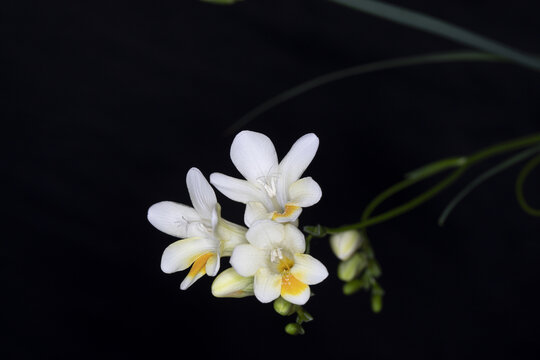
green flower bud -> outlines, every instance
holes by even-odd
[[[303,327],[296,323],[290,323],[285,326],[285,332],[291,335],[301,335],[305,334],[305,329],[304,331]]]
[[[367,259],[365,254],[361,253],[355,253],[353,256],[346,260],[341,262],[338,267],[338,277],[343,281],[347,282],[353,280],[357,276],[364,270],[368,263]]]
[[[278,297],[273,303],[274,310],[279,314],[283,316],[287,316],[291,315],[296,311],[297,307],[297,305],[295,305],[285,300],[281,297]]]
[[[343,289],[343,293],[346,295],[351,295],[357,292],[362,289],[365,285],[365,281],[361,279],[355,279],[344,284]]]
[[[379,313],[382,309],[383,304],[382,300],[383,296],[380,294],[372,294],[371,299],[371,307],[373,312],[375,313]]]
[[[383,299],[384,291],[376,281],[373,285],[371,295],[371,307],[373,312],[378,313],[382,310],[383,303]]]

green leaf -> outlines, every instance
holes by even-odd
[[[349,7],[359,11],[417,29],[446,38],[471,47],[506,58],[516,63],[538,71],[540,70],[540,60],[495,41],[436,18],[398,6],[384,3],[385,2],[370,0],[329,0],[335,3]]]

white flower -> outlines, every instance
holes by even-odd
[[[254,276],[254,292],[257,299],[264,303],[270,302],[281,296],[286,300],[294,304],[301,305],[306,303],[310,296],[310,289],[308,285],[316,284],[324,280],[328,275],[328,271],[322,263],[311,256],[304,253],[305,249],[305,239],[301,231],[291,224],[282,224],[269,220],[263,220],[258,222],[246,232],[246,237],[249,244],[238,245],[234,250],[230,260],[231,264],[239,275],[246,277]]]
[[[203,275],[215,276],[219,270],[221,256],[230,256],[235,246],[246,242],[245,237],[246,228],[227,221],[220,217],[220,208],[213,190],[208,182],[197,168],[192,168],[187,172],[186,181],[193,207],[169,201],[162,201],[151,206],[148,211],[148,220],[154,227],[163,232],[176,237],[185,239],[174,242],[165,249],[161,262],[161,268],[164,273],[171,273],[184,270],[191,266],[191,270],[181,284],[181,289],[185,290]]]
[[[228,268],[219,274],[215,279],[212,284],[211,290],[213,295],[216,297],[226,297],[239,298],[253,295],[253,277],[245,277],[241,276],[232,268]]]
[[[211,174],[210,181],[218,190],[231,199],[246,204],[245,221],[246,225],[251,226],[255,221],[263,219],[271,219],[278,222],[292,222],[296,220],[304,207],[312,206],[320,200],[322,192],[318,184],[310,177],[300,178],[305,170],[312,160],[318,148],[319,141],[317,136],[311,133],[303,136],[297,140],[288,153],[279,164],[277,155],[273,144],[268,137],[260,133],[249,131],[242,131],[235,138],[231,146],[230,155],[232,162],[247,181],[216,173]]]
[[[330,237],[330,242],[331,248],[336,256],[341,260],[345,260],[349,258],[362,244],[363,240],[360,233],[356,230],[349,230],[335,234]]]

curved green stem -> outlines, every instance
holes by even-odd
[[[487,148],[473,154],[465,159],[459,167],[444,179],[423,193],[404,204],[394,208],[374,217],[364,217],[360,222],[335,228],[323,227],[307,227],[309,230],[317,228],[320,234],[312,234],[315,236],[322,234],[332,234],[354,229],[363,229],[369,226],[384,222],[412,210],[433,197],[452,184],[471,166],[481,161],[499,154],[516,150],[540,143],[540,133],[528,136],[501,143]],[[432,176],[444,170],[449,167],[440,167],[438,171],[426,172],[425,176],[414,177],[410,177],[394,185],[386,190],[369,203],[364,213],[370,215],[375,208],[385,200],[393,195],[425,178]]]
[[[500,163],[486,171],[476,178],[454,197],[443,211],[438,221],[439,226],[443,226],[450,213],[468,194],[485,181],[521,161],[540,151],[540,145],[523,151]]]
[[[517,178],[515,188],[516,195],[519,203],[522,209],[529,214],[533,216],[540,216],[540,209],[536,209],[531,207],[526,201],[523,192],[523,187],[525,180],[531,171],[540,164],[540,154],[527,162],[521,170]]]

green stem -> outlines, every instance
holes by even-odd
[[[486,148],[466,158],[462,165],[461,165],[447,177],[425,192],[404,204],[371,218],[363,217],[360,222],[333,228],[324,228],[325,233],[332,234],[355,229],[362,229],[388,220],[412,210],[433,197],[452,184],[471,166],[481,161],[499,154],[523,148],[540,143],[540,133],[512,140]],[[421,176],[406,179],[392,186],[376,197],[366,208],[364,214],[370,215],[376,207],[389,197],[427,177]],[[434,175],[440,171],[445,170],[442,168],[437,172],[433,172],[428,175],[430,176]]]
[[[436,18],[398,6],[384,3],[385,2],[370,0],[329,0],[332,2],[352,8],[359,11],[417,29],[446,38],[471,47],[493,54],[501,56],[529,68],[540,71],[540,61],[529,55],[495,41]]]
[[[531,207],[526,201],[523,192],[523,187],[525,180],[529,174],[534,168],[540,164],[540,154],[527,162],[521,170],[517,178],[515,188],[516,195],[519,203],[522,209],[529,214],[533,216],[540,216],[540,209],[536,209]]]
[[[515,155],[492,168],[486,171],[476,178],[454,197],[444,210],[439,218],[438,225],[443,226],[450,213],[459,203],[462,200],[472,191],[478,186],[488,179],[507,169],[515,164],[524,160],[534,154],[540,151],[540,146],[535,146],[537,147],[530,148]]]

